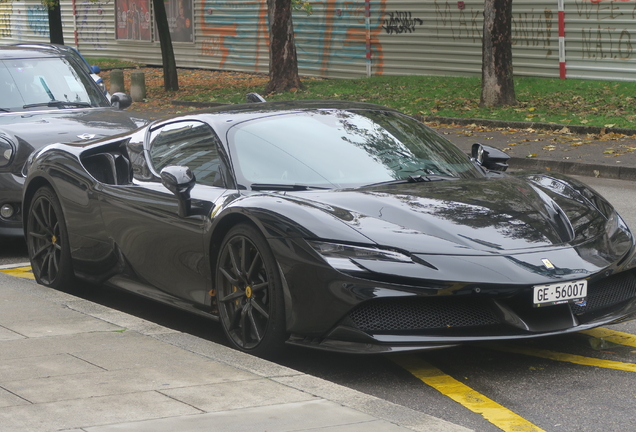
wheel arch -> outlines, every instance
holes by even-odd
[[[214,225],[214,229],[209,239],[209,248],[210,275],[213,290],[217,289],[215,282],[216,278],[216,264],[223,240],[229,231],[235,226],[239,224],[244,223],[252,226],[262,234],[269,246],[276,260],[276,256],[266,231],[266,227],[253,218],[243,212],[235,211],[226,215]],[[291,297],[285,275],[279,265],[278,270],[282,284],[286,322],[289,322],[291,310],[292,310]],[[211,303],[215,302],[215,297],[211,295]],[[213,308],[216,305],[212,304]]]
[[[232,212],[225,216],[215,224],[209,242],[209,252],[210,268],[212,284],[214,285],[216,274],[216,263],[221,246],[221,244],[227,233],[235,226],[241,223],[246,223],[251,225],[258,229],[264,236],[265,234],[259,224],[255,223],[251,218],[244,214],[236,212]],[[216,290],[216,286],[212,287]]]
[[[26,237],[27,223],[28,218],[27,216],[29,213],[31,202],[33,197],[38,190],[43,187],[50,187],[57,195],[57,191],[55,189],[53,185],[49,180],[41,176],[39,176],[32,179],[31,180],[26,187],[23,194],[22,206],[23,224],[23,229]]]

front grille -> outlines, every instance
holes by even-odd
[[[483,326],[501,323],[493,310],[491,301],[484,299],[448,297],[436,298],[411,297],[407,298],[376,299],[365,302],[350,312],[350,318],[361,331],[405,331]]]
[[[579,315],[616,304],[632,298],[636,297],[636,278],[630,270],[601,280],[588,286],[588,297],[586,306],[578,306],[571,303],[571,307],[574,314]]]

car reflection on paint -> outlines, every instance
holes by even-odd
[[[278,355],[285,344],[342,352],[377,353],[438,348],[471,342],[529,338],[572,332],[634,317],[636,311],[635,240],[622,219],[601,196],[577,181],[555,174],[505,174],[507,155],[492,147],[475,144],[470,158],[443,137],[412,118],[388,108],[360,103],[316,101],[304,102],[255,103],[219,108],[161,120],[131,133],[80,145],[55,145],[36,152],[29,161],[24,198],[25,231],[34,274],[41,284],[60,289],[80,279],[109,284],[219,320],[231,344],[241,350],[261,356]]]

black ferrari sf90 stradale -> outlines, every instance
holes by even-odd
[[[34,274],[41,284],[59,289],[79,279],[115,286],[218,319],[232,345],[241,350],[263,356],[275,355],[285,343],[340,352],[376,353],[444,347],[469,342],[517,339],[568,333],[635,317],[636,309],[636,260],[633,235],[609,203],[582,183],[554,174],[504,174],[507,156],[491,147],[476,144],[471,158],[420,122],[388,108],[368,104],[320,101],[236,105],[157,121],[133,132],[80,145],[55,144],[33,153],[27,164],[28,174],[24,189],[24,225]]]

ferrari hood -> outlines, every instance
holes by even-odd
[[[499,254],[537,248],[575,246],[604,233],[607,220],[600,212],[577,192],[565,185],[557,192],[543,188],[523,178],[505,176],[497,179],[462,180],[404,184],[353,190],[310,192],[288,195],[288,199],[303,201],[303,205],[312,205],[336,218],[375,243],[416,253],[455,254],[481,255],[486,254]]]
[[[51,143],[64,142],[69,143],[110,136],[130,131],[148,122],[147,120],[127,112],[111,108],[91,108],[87,109],[74,109],[13,113],[4,113],[0,115],[0,131],[15,136],[18,142],[30,145],[34,150]]]

